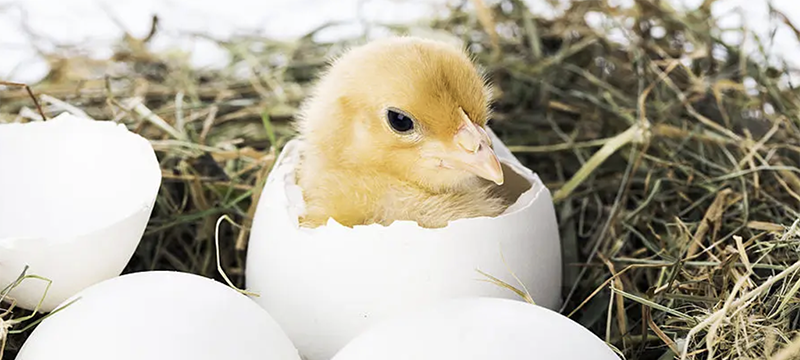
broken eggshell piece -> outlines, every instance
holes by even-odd
[[[537,176],[519,162],[489,129],[494,149],[502,163],[506,181],[501,188],[503,193],[518,198],[501,216],[459,219],[440,229],[425,229],[410,221],[399,221],[387,226],[375,224],[348,228],[331,219],[326,226],[311,229],[298,227],[298,218],[304,210],[302,191],[295,183],[295,169],[303,142],[293,139],[284,148],[267,180],[259,201],[250,237],[246,268],[247,289],[261,295],[254,299],[279,322],[302,354],[310,360],[327,360],[356,335],[385,317],[454,297],[477,296],[519,299],[518,294],[489,280],[482,272],[529,293],[537,304],[551,309],[560,305],[561,253],[557,222],[550,193]]]
[[[88,286],[119,275],[130,259],[139,243],[151,214],[161,180],[161,172],[154,150],[147,140],[130,131],[123,125],[108,121],[94,121],[65,113],[46,121],[0,125],[0,254],[0,291],[11,286],[28,265],[27,274],[40,276],[53,282],[44,298],[47,281],[33,278],[25,279],[7,295],[20,307],[33,310],[43,297],[41,311],[49,312],[66,299]]]

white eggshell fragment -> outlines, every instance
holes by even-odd
[[[153,148],[147,140],[127,130],[124,125],[75,117],[66,113],[47,121],[18,124],[0,124],[0,236],[0,290],[14,282],[28,264],[28,272],[53,281],[40,310],[51,311],[57,305],[84,288],[106,279],[118,276],[127,264],[140,241],[152,211],[161,180],[161,172]],[[9,294],[21,308],[33,309],[43,297],[47,282],[35,279],[26,279]]]
[[[553,359],[564,360],[617,360],[621,359],[603,341],[579,324],[553,311],[520,301],[494,298],[465,298],[445,301],[419,311],[404,314],[381,323],[364,332],[344,347],[332,360],[509,360]]]
[[[17,360],[148,360],[152,359],[177,360],[300,360],[298,353],[286,335],[271,316],[246,296],[225,285],[203,277],[186,273],[162,271],[128,274],[93,285],[75,296],[76,301],[43,321],[31,334],[17,356]]]
[[[466,296],[483,296],[519,299],[519,294],[488,281],[481,271],[530,294],[536,303],[549,308],[559,307],[562,265],[559,232],[551,196],[536,174],[521,165],[495,135],[489,131],[496,151],[504,166],[506,190],[519,196],[516,202],[501,216],[459,219],[440,229],[423,229],[414,222],[402,221],[385,226],[375,224],[348,228],[330,219],[327,226],[311,229],[298,227],[298,215],[302,214],[304,204],[301,190],[294,181],[294,171],[302,143],[295,139],[286,145],[268,178],[259,201],[251,232],[246,268],[247,289],[261,295],[255,300],[275,317],[304,356],[311,360],[327,360],[356,335],[383,318],[443,299]]]

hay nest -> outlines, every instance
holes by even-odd
[[[710,0],[691,12],[676,11],[661,1],[637,1],[633,8],[614,8],[609,1],[576,1],[560,18],[538,18],[518,0],[504,0],[491,6],[475,1],[456,6],[440,18],[413,26],[455,35],[466,43],[500,90],[492,127],[524,164],[537,171],[554,193],[565,248],[564,313],[593,331],[630,359],[792,358],[800,347],[797,337],[800,326],[800,225],[800,119],[798,91],[792,88],[787,66],[766,63],[764,54],[744,53],[739,45],[722,41],[722,32],[745,34],[745,29],[721,29],[710,16]],[[216,269],[214,240],[216,219],[227,214],[244,227],[222,226],[221,262],[235,286],[243,286],[243,268],[248,226],[262,183],[282,145],[293,135],[289,122],[312,81],[327,59],[363,38],[333,43],[316,42],[312,33],[291,43],[251,36],[217,42],[231,52],[231,66],[219,71],[192,69],[180,55],[149,53],[146,39],[124,38],[109,61],[92,61],[76,56],[49,55],[52,71],[41,83],[31,85],[48,117],[65,110],[123,123],[153,141],[163,169],[164,183],[146,235],[125,272],[168,268],[221,279]],[[0,122],[27,121],[41,118],[25,89],[8,86],[0,94]],[[11,326],[4,358],[12,359],[28,332]],[[0,314],[0,325],[28,314],[17,310]],[[594,26],[598,16],[611,25],[605,29]],[[410,27],[392,26],[391,31],[406,32]],[[17,326],[37,321],[35,316]],[[789,22],[776,12],[777,21]]]

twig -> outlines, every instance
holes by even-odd
[[[43,121],[46,121],[47,119],[46,115],[45,115],[39,102],[29,86],[27,84],[21,83],[12,82],[4,81],[0,81],[0,85],[10,86],[23,87],[27,92],[30,97],[33,101],[38,111],[41,116]]]

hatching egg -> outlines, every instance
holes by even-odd
[[[548,308],[559,307],[562,264],[558,226],[550,193],[536,174],[522,165],[489,129],[497,156],[501,161],[506,179],[502,190],[517,199],[503,214],[495,217],[464,218],[453,221],[443,228],[423,228],[410,221],[397,221],[388,226],[376,224],[349,228],[331,220],[324,226],[311,229],[299,226],[298,217],[305,208],[301,190],[293,180],[302,142],[294,139],[286,145],[267,179],[255,213],[247,256],[246,275],[248,289],[261,295],[254,300],[275,317],[304,356],[311,360],[327,360],[356,335],[378,321],[394,314],[445,299],[464,296],[486,296],[516,299],[519,294],[488,280],[490,276],[529,294],[536,303]]]
[[[608,345],[582,326],[566,317],[548,309],[520,301],[495,298],[460,298],[443,301],[422,309],[402,314],[382,322],[370,328],[346,345],[332,360],[495,360],[500,359],[509,360],[554,359],[565,360],[620,360]]]
[[[183,360],[301,360],[296,349],[283,331],[270,315],[246,296],[223,284],[194,274],[166,271],[155,271],[128,274],[98,283],[82,291],[66,302],[64,307],[47,318],[35,328],[17,356],[17,360],[133,360],[156,359]]]
[[[52,284],[45,297],[46,281],[30,278],[21,282],[9,295],[21,308],[32,309],[43,299],[41,311],[51,311],[58,304],[88,286],[119,275],[129,261],[141,239],[152,210],[161,181],[161,172],[154,150],[147,140],[130,131],[122,124],[81,118],[65,113],[47,121],[5,124],[0,125],[0,239],[0,290],[14,283],[28,265],[28,272],[48,279]]]

